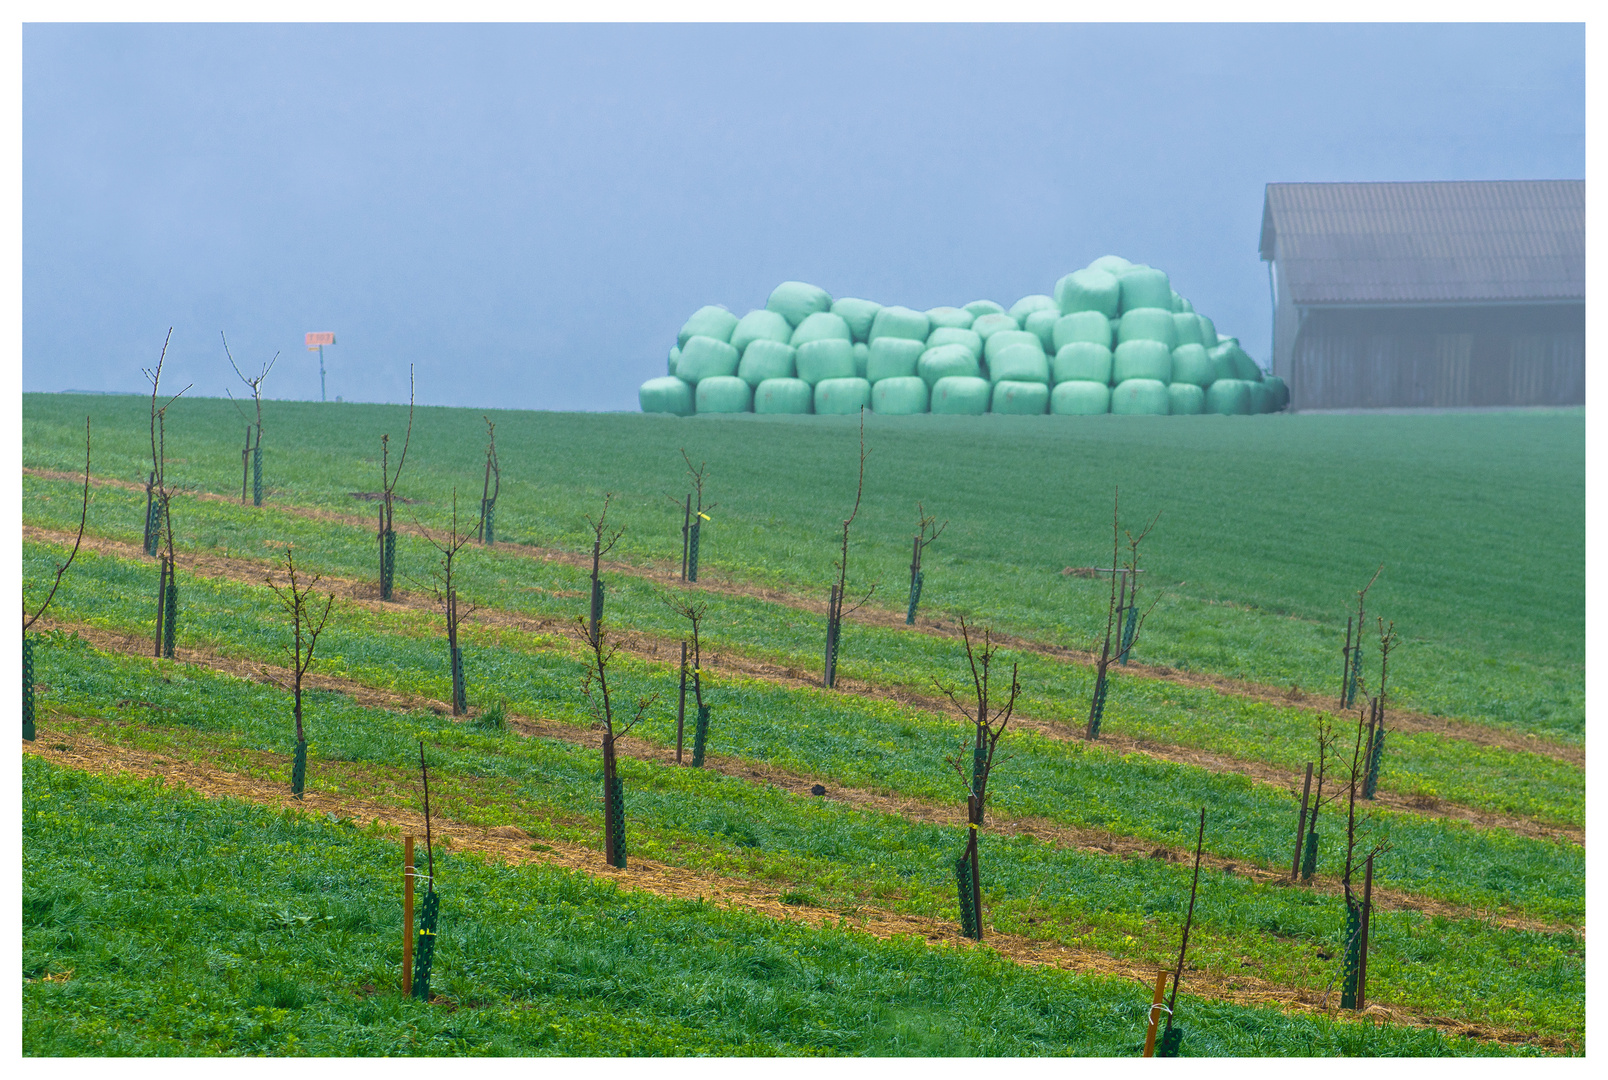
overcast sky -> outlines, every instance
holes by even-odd
[[[170,379],[216,396],[233,383],[217,334],[251,367],[282,351],[267,396],[317,399],[318,360],[302,346],[305,331],[334,330],[338,343],[325,352],[331,400],[404,401],[412,362],[422,403],[583,410],[635,409],[639,382],[662,373],[680,323],[706,302],[744,314],[787,278],[915,309],[1051,291],[1058,276],[1110,252],[1169,271],[1174,287],[1266,363],[1270,316],[1267,273],[1256,252],[1265,182],[1584,177],[1584,30],[1578,26],[859,26],[34,25],[23,29],[23,390],[139,390],[171,324]]]

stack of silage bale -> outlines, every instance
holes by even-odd
[[[1234,338],[1220,335],[1212,322],[1172,289],[1165,272],[1108,254],[1057,281],[1053,295],[1027,295],[1008,309],[988,299],[921,312],[849,297],[834,301],[824,289],[799,282],[784,282],[773,291],[765,307],[738,318],[722,306],[701,307],[683,326],[669,357],[669,374],[641,385],[642,411],[683,415],[736,412],[850,414],[864,406],[883,414],[947,413],[956,414],[1247,414],[1283,410],[1289,399],[1283,380],[1264,374]]]

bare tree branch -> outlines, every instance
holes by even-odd
[[[90,417],[86,416],[86,459],[80,523],[73,548],[66,562],[57,565],[52,586],[47,596],[33,616],[28,616],[25,599],[23,603],[23,632],[27,632],[49,607],[67,570],[72,564],[80,548],[87,522],[87,510],[90,482]]]

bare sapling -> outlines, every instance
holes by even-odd
[[[488,441],[486,453],[485,475],[479,523],[477,529],[477,540],[487,546],[495,544],[495,507],[500,488],[500,465],[496,454],[494,425],[487,417],[483,416],[487,426]]]
[[[1305,835],[1304,848],[1300,864],[1302,881],[1312,882],[1317,870],[1319,834],[1318,821],[1321,808],[1326,804],[1334,802],[1341,794],[1341,790],[1333,790],[1325,797],[1324,788],[1334,753],[1334,748],[1337,737],[1332,722],[1320,721],[1317,726],[1318,758],[1316,777],[1316,787],[1310,810],[1305,822]]]
[[[1354,707],[1361,683],[1362,639],[1365,625],[1365,597],[1384,569],[1384,564],[1380,564],[1369,581],[1357,594],[1357,611],[1354,617],[1348,616],[1346,644],[1343,650],[1343,674],[1339,706],[1343,712]]]
[[[1354,891],[1353,878],[1359,864],[1365,862],[1368,869],[1368,887],[1371,892],[1372,865],[1375,857],[1389,850],[1389,845],[1382,842],[1373,843],[1365,855],[1359,857],[1358,827],[1368,825],[1368,817],[1359,822],[1355,806],[1363,783],[1366,764],[1364,753],[1364,737],[1367,720],[1376,710],[1375,700],[1359,711],[1346,791],[1348,804],[1347,809],[1346,851],[1342,882],[1346,911],[1343,964],[1342,1008],[1360,1009],[1361,973],[1364,965],[1363,948],[1366,921],[1370,913]]]
[[[997,650],[988,628],[984,627],[980,648],[973,642],[964,616],[959,620],[973,683],[974,708],[962,703],[955,688],[933,679],[935,685],[951,702],[972,727],[969,750],[945,759],[960,777],[967,793],[968,841],[956,864],[962,934],[975,940],[982,940],[982,913],[977,830],[984,824],[987,791],[998,744],[1013,714],[1021,690],[1016,663],[1011,666],[1010,683],[1002,706],[990,701],[992,667]]]
[[[682,658],[680,692],[681,696],[678,708],[676,761],[681,763],[683,755],[686,692],[690,680],[696,711],[692,765],[697,768],[703,766],[711,711],[702,696],[701,661],[701,623],[707,611],[707,602],[679,599],[670,601],[671,609],[687,619],[691,628],[691,651],[689,655],[686,641],[682,645]]]
[[[1205,807],[1201,807],[1200,813],[1195,860],[1189,905],[1181,937],[1180,950],[1173,976],[1172,990],[1166,1010],[1167,1018],[1159,1053],[1160,1057],[1177,1057],[1181,1045],[1183,1030],[1174,1026],[1177,994],[1185,964],[1188,943],[1197,893],[1203,853],[1204,828],[1206,816]]]
[[[595,519],[586,514],[585,519],[594,534],[594,542],[592,550],[592,567],[590,579],[590,610],[586,623],[590,635],[595,638],[601,629],[604,609],[604,586],[600,576],[601,561],[616,545],[623,534],[623,528],[609,532],[606,523],[608,510],[614,494],[610,492],[605,495],[602,513]]]
[[[148,500],[146,552],[160,557],[160,568],[154,651],[155,656],[172,659],[175,655],[178,602],[174,545],[171,516],[171,500],[173,492],[165,482],[165,415],[168,408],[191,387],[187,386],[158,407],[159,386],[167,346],[171,338],[171,327],[155,369],[143,369],[143,373],[152,386],[150,409],[150,428],[152,463],[150,492],[152,497]]]
[[[296,739],[292,775],[292,794],[301,799],[305,785],[307,749],[304,724],[303,691],[305,677],[313,661],[317,640],[327,625],[332,610],[334,593],[326,593],[323,611],[317,609],[315,588],[320,578],[315,574],[309,581],[299,578],[292,549],[288,544],[281,564],[285,581],[283,586],[268,574],[266,582],[292,620],[293,638],[287,649],[291,660],[293,707]]]
[[[1366,765],[1363,792],[1364,798],[1371,800],[1375,798],[1383,756],[1386,735],[1385,728],[1386,685],[1389,656],[1399,642],[1399,637],[1394,631],[1393,621],[1387,624],[1382,618],[1377,618],[1380,654],[1380,676],[1377,695],[1372,699],[1372,712],[1365,755]]]
[[[397,468],[394,473],[389,468],[389,434],[382,434],[382,487],[378,534],[380,566],[380,600],[389,602],[393,596],[396,548],[396,535],[394,529],[394,492],[402,470],[410,443],[415,401],[414,369],[410,364],[410,397],[407,430]]]
[[[86,433],[85,464],[80,523],[73,547],[66,561],[57,564],[49,592],[31,616],[28,612],[26,595],[22,604],[22,739],[33,742],[36,736],[35,717],[34,641],[31,629],[50,607],[62,581],[80,549],[87,522],[87,509],[90,484],[91,445],[90,417],[86,416]]]
[[[685,449],[681,448],[681,453],[687,466],[687,473],[695,490],[688,494],[682,504],[684,518],[682,532],[683,536],[682,581],[697,582],[702,523],[711,520],[709,514],[718,504],[704,504],[704,488],[707,476],[707,465],[703,462],[693,465]]]
[[[1124,663],[1144,623],[1155,606],[1156,600],[1141,615],[1138,611],[1136,596],[1138,591],[1140,547],[1159,519],[1160,511],[1137,536],[1120,527],[1120,489],[1115,489],[1113,508],[1113,550],[1107,619],[1103,641],[1096,664],[1095,679],[1085,737],[1091,741],[1098,738],[1108,691],[1111,663],[1120,660]],[[1123,536],[1127,538],[1128,554],[1126,563],[1120,563]]]
[[[436,600],[442,607],[445,618],[452,692],[452,711],[454,716],[462,716],[468,712],[462,653],[457,639],[462,622],[477,608],[460,606],[457,588],[458,555],[474,536],[469,532],[459,532],[455,490],[454,488],[449,531],[438,539],[416,521],[417,530],[441,555],[433,590]]]
[[[823,682],[828,689],[835,686],[842,623],[845,616],[857,610],[870,600],[877,587],[874,582],[852,607],[845,607],[849,558],[850,529],[858,514],[863,496],[865,465],[868,452],[865,445],[864,430],[865,409],[862,405],[860,415],[858,473],[856,495],[851,513],[842,523],[840,557],[834,565],[839,577],[830,592]]]
[[[924,581],[922,566],[922,557],[925,549],[933,543],[947,526],[947,519],[941,524],[937,524],[935,517],[926,515],[922,504],[918,501],[918,530],[913,539],[910,591],[907,611],[906,624],[913,625]]]
[[[242,454],[243,470],[242,505],[246,502],[247,484],[249,479],[253,505],[261,507],[263,500],[262,453],[262,384],[279,356],[278,352],[263,365],[256,377],[247,377],[232,358],[224,333],[219,330],[230,366],[250,391],[255,408],[254,433],[252,421],[241,414],[247,421],[246,442]],[[226,390],[227,394],[233,402],[233,395]],[[236,401],[236,410],[240,411]]]
[[[411,979],[410,991],[413,997],[422,1001],[430,1001],[429,983],[433,961],[434,948],[438,937],[439,896],[434,887],[433,843],[428,785],[428,771],[422,739],[419,745],[426,834],[427,861],[426,892],[422,905]]]

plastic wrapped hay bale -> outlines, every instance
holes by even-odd
[[[1064,314],[1083,312],[1098,312],[1109,319],[1117,316],[1120,293],[1120,284],[1117,278],[1107,270],[1099,268],[1089,268],[1068,273],[1056,283],[1055,296],[1059,310]]]
[[[826,340],[840,340],[852,343],[852,335],[846,321],[839,316],[829,312],[819,312],[807,316],[795,329],[789,342],[796,348],[813,341]]]
[[[1232,346],[1227,342],[1222,342],[1207,349],[1207,355],[1213,366],[1212,374],[1214,381],[1229,380],[1238,380],[1238,373],[1234,363]]]
[[[1250,413],[1255,414],[1261,414],[1273,411],[1274,395],[1263,381],[1248,382],[1250,393]]]
[[[994,331],[984,341],[984,360],[991,365],[993,359],[1001,350],[1013,345],[1023,345],[1043,350],[1037,335],[1018,329]]]
[[[690,337],[702,335],[723,342],[728,342],[738,322],[737,318],[726,307],[715,305],[709,305],[699,309],[684,324],[678,334],[677,345],[684,348]]]
[[[884,307],[878,312],[871,327],[869,339],[872,343],[882,337],[901,338],[925,342],[930,330],[926,314],[896,305]]]
[[[769,339],[760,339],[750,342],[743,352],[737,371],[738,376],[755,388],[764,380],[792,378],[796,376],[796,351],[792,346]]]
[[[758,384],[754,391],[753,411],[757,414],[810,414],[813,410],[814,389],[806,382],[796,378],[787,377],[766,379]]]
[[[1091,342],[1110,348],[1113,338],[1111,323],[1104,314],[1096,311],[1080,311],[1065,315],[1056,321],[1053,332],[1053,346],[1056,353],[1065,346],[1074,342]]]
[[[1010,415],[1041,415],[1047,412],[1051,390],[1045,383],[1002,380],[995,383],[991,401],[991,412]]]
[[[730,344],[741,353],[754,340],[769,340],[784,344],[790,344],[793,327],[781,314],[765,309],[756,309],[743,316],[731,333]]]
[[[832,299],[825,290],[811,284],[789,280],[777,286],[767,299],[766,308],[785,317],[791,326],[796,327],[811,314],[830,310]]]
[[[975,317],[971,312],[958,308],[941,306],[930,309],[926,312],[931,326],[935,330],[939,328],[969,329]]]
[[[1247,415],[1250,411],[1250,384],[1233,378],[1222,378],[1213,382],[1206,392],[1206,411],[1213,414],[1230,415]]]
[[[1170,415],[1198,415],[1204,411],[1205,403],[1205,392],[1200,386],[1181,382],[1174,382],[1168,386]]]
[[[854,342],[868,342],[870,328],[877,312],[881,310],[881,305],[871,301],[857,298],[840,298],[832,303],[830,311],[844,320],[850,329]]]
[[[1241,347],[1237,339],[1230,339],[1230,357],[1235,369],[1236,377],[1244,381],[1259,383],[1263,380],[1264,374],[1261,369],[1255,362]]]
[[[1287,408],[1289,401],[1289,392],[1287,384],[1281,377],[1270,375],[1263,379],[1275,396],[1272,411],[1281,411]]]
[[[855,368],[857,377],[863,378],[867,377],[869,353],[869,346],[861,342],[856,342],[852,345]]]
[[[1168,415],[1170,411],[1170,398],[1167,385],[1163,381],[1147,378],[1132,378],[1118,383],[1112,392],[1111,410],[1114,414],[1135,415]]]
[[[863,378],[850,377],[824,379],[815,386],[814,404],[816,413],[822,415],[842,415],[856,413],[870,404],[871,384]]]
[[[963,309],[974,316],[974,320],[985,315],[994,314],[1005,314],[1005,308],[996,302],[988,300],[975,300],[963,305]],[[975,329],[975,320],[973,326]]]
[[[927,413],[929,400],[929,388],[927,382],[918,377],[910,376],[883,379],[874,384],[871,391],[871,408],[875,413],[887,415],[910,415]]]
[[[1196,316],[1200,325],[1200,343],[1209,350],[1218,343],[1218,335],[1214,324],[1211,319],[1197,312]]]
[[[1145,340],[1163,343],[1169,350],[1176,346],[1174,319],[1172,313],[1154,308],[1134,308],[1124,312],[1117,324],[1117,341],[1119,345],[1128,341]]]
[[[1034,312],[1042,310],[1059,312],[1058,304],[1055,299],[1049,296],[1040,294],[1032,294],[1019,299],[1008,311],[1022,329],[1026,329],[1026,318]]]
[[[1057,352],[1051,369],[1056,386],[1068,381],[1086,381],[1108,386],[1111,381],[1114,360],[1112,351],[1107,347],[1096,342],[1069,342]]]
[[[1205,349],[1199,344],[1179,345],[1172,353],[1173,361],[1171,383],[1175,385],[1180,384],[1190,384],[1204,389],[1214,381],[1214,366]]]
[[[1050,413],[1057,415],[1098,415],[1110,412],[1111,389],[1103,383],[1075,380],[1058,383],[1050,394]]]
[[[796,348],[795,364],[797,376],[814,386],[828,379],[857,378],[852,345],[849,341],[841,339],[823,339],[802,344]]]
[[[995,334],[1003,332],[1023,333],[1013,317],[1005,313],[995,313],[982,315],[974,321],[972,329],[984,343],[985,350],[984,355],[986,359],[986,345],[989,338]]]
[[[1174,313],[1173,317],[1174,329],[1175,347],[1187,344],[1203,344],[1200,340],[1200,326],[1197,317],[1191,313]]]
[[[681,350],[678,346],[673,346],[670,350],[667,363],[668,369],[668,375],[674,376],[676,372]]]
[[[924,343],[901,338],[879,338],[868,346],[866,373],[864,377],[874,384],[887,378],[916,376],[918,362],[925,350]]]
[[[1120,277],[1120,310],[1124,312],[1141,308],[1158,308],[1170,313],[1172,309],[1172,292],[1167,274],[1162,270],[1146,267],[1130,269]]]
[[[1113,353],[1113,382],[1120,386],[1124,381],[1140,380],[1153,380],[1165,384],[1172,381],[1172,351],[1165,343],[1140,339],[1120,343]]]
[[[752,411],[753,390],[744,380],[731,375],[707,376],[699,381],[695,393],[695,405],[697,414],[738,413]]]
[[[695,335],[683,346],[677,366],[677,377],[695,386],[703,379],[717,376],[734,377],[738,368],[739,356],[737,351],[728,343],[701,335]]]
[[[667,413],[679,416],[691,415],[694,410],[693,388],[675,376],[663,376],[646,381],[639,389],[639,401],[642,413]]]
[[[1100,270],[1115,275],[1132,267],[1133,263],[1123,257],[1114,255],[1105,255],[1092,260],[1088,268]]]
[[[1054,327],[1062,316],[1057,307],[1046,310],[1039,310],[1029,313],[1023,323],[1024,330],[1037,336],[1040,340],[1042,348],[1049,354],[1053,354],[1056,348],[1054,341]]]
[[[1049,385],[1049,364],[1044,352],[1035,340],[1032,344],[1012,343],[994,351],[989,361],[989,377],[991,382],[1007,381],[1041,383]]]
[[[971,376],[948,376],[938,380],[931,389],[930,411],[937,414],[982,415],[987,411],[991,398],[992,388],[987,379]]]
[[[1186,298],[1174,292],[1174,300],[1173,309],[1175,313],[1181,313],[1194,314],[1194,309],[1192,303]]]
[[[981,370],[978,360],[963,345],[940,345],[926,351],[919,356],[916,372],[930,387],[935,387],[940,380],[947,377],[979,377]]]
[[[926,343],[927,348],[934,348],[942,345],[957,344],[964,346],[970,351],[974,358],[982,359],[983,339],[971,328],[938,327],[930,333]]]

